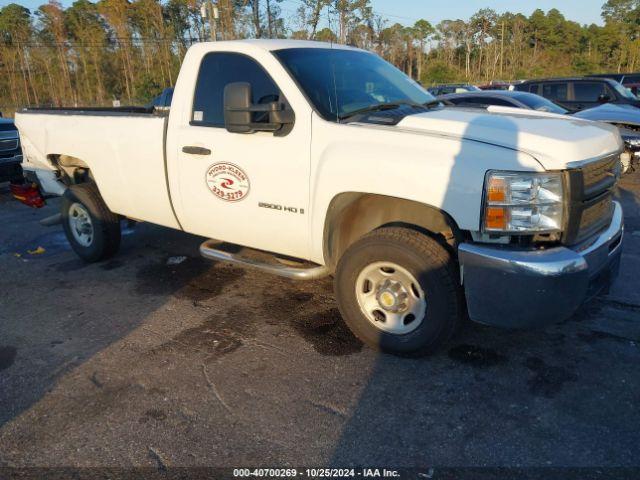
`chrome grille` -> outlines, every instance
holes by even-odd
[[[10,151],[15,150],[17,149],[19,144],[19,140],[16,138],[12,139],[0,139],[0,151]]]
[[[613,206],[612,199],[610,194],[606,194],[603,198],[596,203],[584,209],[581,215],[579,227],[579,237],[586,238],[608,227],[611,221],[613,213]]]
[[[617,179],[617,173],[619,169],[620,156],[616,153],[603,159],[586,165],[580,169],[582,175],[583,191],[582,198],[587,199],[592,198],[613,187]]]
[[[608,156],[600,160],[589,163],[578,169],[571,169],[566,172],[569,189],[569,201],[567,206],[568,216],[562,242],[570,245],[574,245],[579,243],[607,228],[611,221],[613,213],[613,192],[619,175],[619,152]]]

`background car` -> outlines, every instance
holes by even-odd
[[[590,77],[601,78],[609,78],[618,82],[630,90],[637,96],[638,88],[640,85],[640,72],[636,72],[634,73],[616,73],[596,74],[590,75]]]
[[[479,91],[480,89],[473,85],[460,83],[458,84],[443,84],[430,87],[427,89],[432,95],[436,96],[445,94],[456,93],[468,92],[473,91]]]
[[[634,94],[637,98],[640,91],[640,82],[634,83],[629,83],[622,85],[626,88],[633,94]]]
[[[493,80],[487,84],[477,86],[481,90],[512,90],[516,82],[511,82],[499,80]]]
[[[560,106],[541,96],[524,92],[499,90],[487,90],[483,91],[443,95],[437,98],[445,104],[452,105],[469,107],[486,108],[492,105],[509,107],[522,108],[561,114],[565,114],[569,111]]]
[[[529,80],[514,86],[514,90],[533,93],[542,96],[571,111],[577,111],[597,106],[605,103],[624,104],[640,107],[640,100],[618,82],[608,78],[578,77],[574,78],[558,78]]]
[[[624,172],[633,170],[632,158],[637,161],[640,157],[640,109],[630,105],[605,104],[577,112],[572,112],[540,96],[531,93],[516,91],[483,91],[477,92],[445,95],[437,98],[446,105],[453,105],[461,107],[484,108],[491,106],[498,106],[527,109],[559,114],[566,114],[593,121],[599,121],[617,126],[625,143],[625,152],[629,155],[622,158],[622,167]]]
[[[21,170],[22,154],[18,131],[12,119],[8,119],[0,118],[0,182],[10,181],[22,178],[22,168]]]

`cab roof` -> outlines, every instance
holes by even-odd
[[[203,45],[209,48],[214,47],[215,50],[229,48],[247,46],[249,45],[255,48],[259,48],[265,50],[270,51],[299,48],[311,48],[326,49],[331,48],[335,49],[356,50],[362,50],[357,48],[345,45],[334,43],[314,41],[304,40],[274,39],[246,39],[244,40],[236,40],[209,42],[203,42],[195,45]]]

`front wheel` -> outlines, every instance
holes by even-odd
[[[350,246],[338,262],[335,279],[335,291],[341,314],[354,334],[371,347],[393,354],[417,356],[429,354],[449,339],[455,331],[462,315],[462,298],[454,261],[448,251],[433,238],[409,229],[392,227],[375,230]]]
[[[70,186],[62,198],[62,222],[66,236],[74,251],[84,260],[88,262],[96,262],[107,258],[115,254],[119,248],[121,236],[119,217],[108,209],[94,183],[88,183]]]

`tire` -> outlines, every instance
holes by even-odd
[[[66,191],[62,200],[62,222],[67,239],[78,256],[87,262],[96,262],[113,256],[119,249],[121,237],[120,220],[118,216],[110,211],[102,199],[95,183],[84,183],[71,186]],[[88,219],[88,225],[84,218]]]
[[[463,316],[463,298],[456,264],[449,252],[433,238],[406,228],[392,227],[375,230],[357,241],[347,249],[338,262],[334,283],[335,293],[340,311],[346,323],[355,335],[372,348],[400,356],[422,356],[432,353],[454,335]]]

